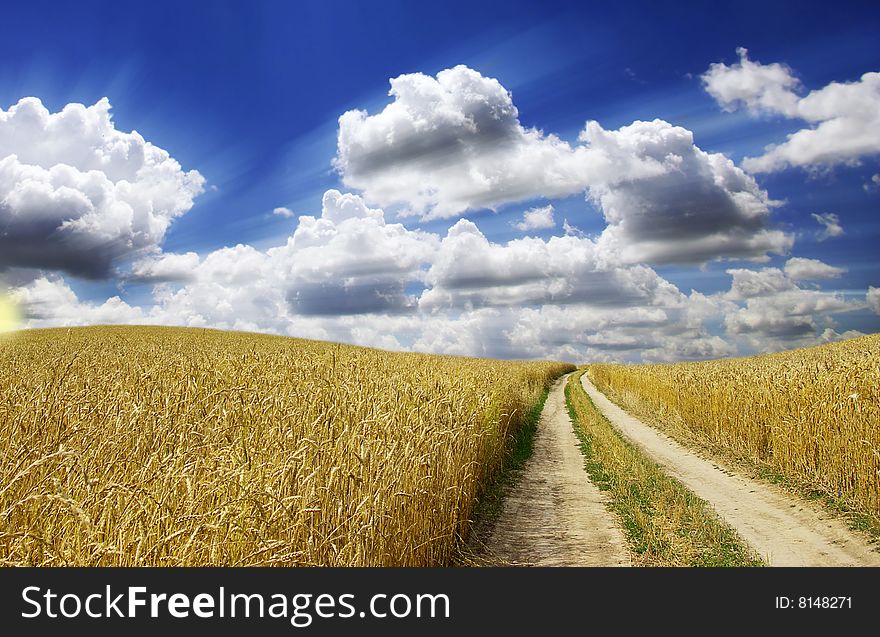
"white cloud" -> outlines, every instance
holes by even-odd
[[[189,280],[154,285],[151,306],[133,307],[115,297],[103,303],[81,302],[63,280],[42,277],[14,292],[34,327],[118,322],[166,324],[268,332],[396,349],[497,357],[653,361],[711,358],[736,354],[736,341],[763,351],[808,344],[853,334],[835,332],[834,315],[867,306],[832,293],[801,289],[786,272],[777,268],[731,269],[731,290],[716,295],[686,294],[646,266],[617,263],[595,241],[582,237],[520,238],[502,244],[489,241],[471,221],[459,220],[443,238],[385,223],[383,211],[367,207],[359,197],[328,190],[320,218],[304,216],[286,245],[264,251],[242,245],[217,250],[200,259],[194,254],[157,256],[141,266],[142,278],[169,279],[182,263],[192,272]],[[811,260],[790,260],[788,271],[828,274],[827,265]],[[866,302],[880,309],[880,289],[871,288]],[[714,332],[720,324],[727,330],[728,340]]]
[[[523,213],[522,221],[512,224],[517,229],[524,232],[537,229],[546,229],[555,227],[556,223],[554,219],[554,209],[552,205],[529,209]]]
[[[835,326],[834,315],[864,308],[864,303],[848,300],[838,293],[799,288],[795,278],[813,278],[834,276],[839,273],[837,269],[814,259],[790,259],[785,272],[776,268],[765,268],[759,271],[740,269],[727,270],[732,277],[731,290],[718,296],[726,330],[729,335],[742,338],[752,347],[760,351],[771,351],[814,344],[828,340],[837,332],[827,330]]]
[[[596,361],[629,360],[660,361],[708,358],[731,355],[737,350],[719,337],[708,334],[700,323],[689,324],[689,306],[675,309],[640,306],[617,308],[605,308],[577,303],[568,305],[546,304],[534,307],[485,307],[454,314],[427,315],[421,318],[420,332],[412,347],[417,351],[451,354],[514,358],[544,358],[575,361]]]
[[[286,244],[263,251],[244,244],[215,250],[201,258],[195,254],[155,254],[135,262],[125,279],[154,282],[152,307],[128,309],[123,303],[118,322],[140,322],[281,333],[396,348],[402,347],[393,334],[392,325],[404,325],[395,318],[416,312],[417,292],[406,289],[413,283],[420,289],[424,264],[431,261],[440,241],[437,236],[385,222],[383,211],[367,207],[359,197],[331,190],[324,194],[321,217],[300,216],[297,227]],[[97,310],[88,304],[79,302],[69,287],[42,283],[37,295],[25,287],[21,301],[34,320],[32,326],[48,324],[83,324],[92,322]],[[50,294],[60,295],[55,303]]]
[[[473,222],[460,219],[447,233],[425,277],[428,288],[422,293],[419,303],[420,309],[433,311],[439,308],[475,308],[493,306],[584,303],[595,306],[623,306],[635,304],[676,303],[680,301],[680,292],[645,265],[618,265],[591,240],[575,236],[552,237],[546,240],[534,237],[527,237],[500,244],[489,241]]]
[[[813,213],[811,217],[824,228],[815,234],[820,242],[829,238],[842,236],[845,232],[840,224],[838,215],[831,213]]]
[[[738,268],[725,271],[732,277],[731,289],[724,296],[730,300],[744,300],[757,297],[771,296],[784,292],[796,290],[797,288],[793,281],[781,270],[777,268],[766,268],[757,271],[755,270]]]
[[[479,309],[453,314],[430,315],[425,318],[413,342],[412,349],[419,352],[440,354],[491,357],[520,357],[513,351],[506,333],[506,328],[514,318],[515,310],[504,308],[479,308]]]
[[[97,324],[109,324],[142,323],[146,322],[145,313],[139,308],[130,306],[117,296],[112,297],[100,304],[81,302],[61,277],[41,277],[13,291],[13,298],[24,310],[29,327],[73,326]]]
[[[439,243],[437,236],[385,222],[382,210],[368,208],[360,197],[331,190],[324,193],[321,217],[301,216],[296,229],[284,245],[263,252],[244,245],[221,249],[207,255],[193,271],[192,280],[178,290],[166,290],[160,300],[161,311],[169,320],[188,325],[212,325],[227,328],[289,332],[292,325],[307,326],[307,335],[323,334],[312,322],[302,322],[305,317],[333,317],[366,314],[412,312],[417,298],[406,289],[409,284],[418,284],[423,275],[422,265],[430,261]]]
[[[814,344],[819,333],[826,327],[834,327],[830,315],[856,310],[864,306],[845,299],[840,295],[812,290],[796,289],[772,295],[749,298],[745,306],[725,315],[725,325],[730,334],[748,336],[753,345],[762,351]]]
[[[399,333],[416,332],[422,321],[414,317],[400,317],[376,315],[328,317],[299,317],[287,314],[283,296],[272,292],[271,288],[245,269],[236,273],[233,261],[242,256],[246,268],[254,264],[246,262],[254,255],[246,248],[240,247],[219,251],[210,258],[197,287],[187,289],[187,294],[170,299],[168,289],[161,284],[155,288],[155,305],[148,308],[132,307],[115,296],[100,304],[81,301],[63,279],[41,277],[14,291],[13,296],[24,309],[28,328],[104,324],[148,324],[205,327],[275,333],[400,350],[404,348],[394,335]],[[249,286],[245,278],[250,278],[255,285]],[[212,283],[207,280],[213,275],[217,277]]]
[[[766,65],[748,60],[748,50],[740,46],[737,50],[740,59],[738,63],[728,66],[723,63],[713,63],[701,77],[706,90],[719,104],[725,111],[733,111],[742,106],[755,113],[779,113],[792,117],[799,115],[797,105],[799,97],[795,91],[800,88],[800,82],[788,66],[777,63]]]
[[[876,314],[880,315],[880,288],[871,286],[868,289],[866,296],[866,302],[869,308]]]
[[[448,231],[425,278],[426,288],[419,301],[419,309],[431,319],[431,327],[417,342],[419,349],[460,354],[470,352],[511,357],[553,357],[570,360],[663,360],[730,355],[735,349],[717,336],[710,335],[703,323],[720,312],[719,302],[696,293],[687,296],[647,266],[622,264],[603,252],[595,242],[581,236],[552,237],[547,240],[528,237],[501,244],[489,241],[471,221],[460,220]]]
[[[599,241],[606,251],[620,255],[623,260],[634,263],[701,262],[724,257],[765,260],[768,252],[784,254],[793,246],[793,236],[767,228],[770,208],[776,205],[753,179],[722,154],[705,152],[695,146],[692,132],[660,120],[649,122],[635,122],[616,131],[606,131],[594,122],[589,123],[582,136],[592,148],[619,161],[629,157],[657,168],[654,175],[634,178],[623,176],[619,181],[589,186],[590,197],[600,205],[608,225]]]
[[[570,224],[566,218],[563,222],[563,230],[566,235],[581,237],[585,237],[587,235],[585,233],[576,227]]]
[[[150,282],[185,281],[193,278],[200,261],[198,254],[191,252],[182,254],[172,253],[157,253],[137,260],[132,264],[130,272],[126,278],[130,280],[142,282]]]
[[[784,269],[787,276],[794,281],[805,280],[813,280],[833,278],[838,278],[848,270],[846,268],[836,267],[815,259],[794,257],[787,260]]]
[[[272,210],[274,215],[279,216],[285,218],[290,218],[294,216],[293,212],[290,208],[284,207],[277,207]]]
[[[833,82],[802,97],[794,92],[799,86],[790,69],[780,64],[765,65],[748,60],[745,49],[739,49],[741,62],[730,67],[719,63],[713,64],[703,76],[705,88],[725,110],[733,110],[743,104],[751,110],[773,112],[806,121],[809,126],[787,136],[787,140],[781,144],[768,146],[762,156],[743,159],[743,168],[755,173],[779,171],[790,166],[812,168],[855,163],[862,157],[880,153],[880,72],[868,72],[855,82]]]
[[[720,357],[735,354],[735,349],[719,337],[708,335],[700,320],[693,320],[691,313],[702,300],[699,296],[684,300],[680,308],[640,306],[620,308],[603,308],[584,304],[564,305],[546,305],[536,308],[523,308],[517,311],[515,318],[505,332],[518,355],[525,357],[541,357],[540,351],[549,351],[559,359],[599,361],[628,360],[661,361]]]
[[[267,254],[250,246],[236,245],[211,252],[204,257],[187,282],[177,289],[166,285],[157,286],[154,290],[155,307],[150,312],[157,322],[195,327],[209,327],[253,331],[271,331],[285,333],[287,309],[280,280]]]
[[[611,131],[589,121],[574,145],[521,124],[509,93],[496,81],[461,66],[431,77],[417,74],[392,79],[393,102],[373,116],[355,110],[341,116],[336,164],[345,182],[364,190],[362,195],[326,191],[319,216],[302,215],[284,244],[264,250],[241,244],[204,255],[163,253],[159,246],[169,220],[186,211],[203,184],[198,173],[185,174],[165,152],[168,173],[192,180],[193,190],[148,240],[136,241],[117,228],[109,241],[115,247],[103,261],[84,248],[72,263],[91,263],[93,269],[44,263],[40,266],[96,275],[122,257],[134,258],[126,280],[154,283],[152,304],[133,308],[115,296],[103,303],[81,302],[62,278],[40,276],[16,291],[33,326],[119,322],[171,324],[270,332],[398,349],[502,357],[552,357],[573,360],[671,360],[732,355],[740,342],[762,350],[846,337],[835,330],[833,315],[880,302],[872,287],[864,304],[832,293],[798,287],[798,281],[839,276],[844,270],[812,259],[790,258],[783,268],[731,269],[731,290],[714,295],[684,294],[647,263],[703,262],[721,258],[763,259],[790,251],[794,238],[770,226],[770,211],[776,205],[752,178],[723,155],[708,153],[695,146],[692,132],[663,121],[637,122]],[[469,209],[582,192],[601,210],[608,227],[593,239],[564,220],[564,236],[519,238],[500,244],[489,239],[468,219],[459,220],[442,236],[389,222],[383,206],[400,205],[426,219],[456,216]],[[83,158],[74,172],[118,186],[151,172],[145,159],[128,178],[119,177],[120,166],[113,160],[96,173]],[[554,210],[550,205],[525,211],[515,227],[524,232],[555,227]],[[735,98],[753,109],[767,110],[777,103],[766,89]],[[813,216],[833,235],[839,219],[829,214]],[[60,161],[45,169],[63,173],[67,168]],[[287,207],[272,212],[286,218],[295,216]],[[72,202],[79,195],[55,188]],[[94,194],[80,183],[78,193]]]
[[[320,326],[322,320],[299,320],[290,307],[295,297],[310,282],[309,268],[324,272],[320,275],[344,285],[354,282],[355,291],[363,292],[363,286],[358,287],[358,255],[365,255],[364,270],[373,266],[372,276],[378,276],[382,264],[370,259],[371,248],[364,254],[359,239],[368,243],[377,229],[358,227],[356,216],[353,223],[347,223],[339,217],[340,211],[332,207],[333,195],[326,197],[328,205],[326,213],[337,218],[339,225],[327,219],[304,218],[287,245],[265,251],[242,245],[217,250],[200,259],[195,253],[155,255],[135,262],[127,278],[150,282],[175,281],[181,285],[158,284],[154,288],[154,305],[148,309],[122,313],[117,322],[140,322],[288,333],[294,328],[305,337],[330,338],[332,334]],[[32,286],[23,288],[20,299],[29,315],[33,316],[32,326],[48,324],[82,324],[94,322],[95,308],[78,301],[69,287],[41,279]],[[337,291],[330,291],[326,303],[338,305],[341,301]],[[347,239],[355,250],[351,255],[340,254]],[[320,305],[321,298],[312,298],[312,310]],[[376,224],[376,218],[365,217],[364,222]],[[352,334],[350,330],[342,340],[351,340]],[[392,260],[397,251],[390,250]],[[378,250],[389,248],[379,245]]]
[[[774,172],[790,166],[813,167],[857,162],[859,158],[880,153],[880,72],[864,73],[859,81],[850,83],[831,83],[822,89],[814,91],[798,102],[798,115],[813,126],[788,135],[787,141],[779,145],[768,147],[763,156],[743,159],[743,166],[753,172]]]
[[[284,247],[272,249],[267,253],[280,270],[289,302],[296,313],[310,315],[354,314],[383,311],[406,311],[415,305],[415,298],[406,292],[406,285],[420,281],[423,274],[421,267],[432,259],[439,242],[436,235],[406,229],[403,225],[385,223],[383,210],[369,208],[359,196],[331,190],[325,193],[321,218],[301,216],[297,228]]]
[[[660,120],[634,123],[616,130],[605,130],[596,122],[587,122],[574,147],[555,136],[521,126],[511,96],[499,82],[461,65],[432,77],[421,74],[404,75],[391,80],[393,102],[374,115],[352,110],[340,117],[336,165],[346,185],[363,190],[365,199],[383,206],[402,204],[407,212],[426,219],[457,216],[470,209],[495,208],[505,203],[540,197],[560,197],[586,191],[600,206],[608,224],[606,242],[632,262],[695,262],[727,257],[763,260],[769,252],[784,253],[790,248],[793,238],[768,227],[769,209],[773,203],[755,181],[722,155],[706,153],[694,145],[692,132]]]
[[[205,179],[196,171],[184,172],[177,161],[134,131],[127,133],[116,130],[110,115],[110,103],[105,97],[90,107],[70,103],[57,113],[50,113],[37,98],[24,98],[6,111],[0,109],[0,225],[0,269],[12,267],[56,269],[87,277],[106,276],[117,259],[157,249],[172,221],[192,208],[194,198],[202,191]]]
[[[366,199],[384,206],[404,204],[409,212],[427,218],[454,217],[469,209],[494,208],[502,204],[540,196],[559,197],[582,191],[590,167],[569,144],[555,136],[521,126],[510,94],[497,80],[483,76],[464,66],[456,66],[431,77],[417,72],[390,79],[393,102],[373,116],[362,110],[348,111],[339,118],[338,146],[335,164],[346,186],[362,190]]]
[[[820,342],[827,343],[836,342],[866,335],[864,333],[857,330],[849,330],[839,333],[832,328],[826,328],[820,336]]]
[[[603,359],[654,360],[727,354],[734,351],[706,331],[702,323],[717,310],[707,297],[694,293],[689,298],[647,266],[616,264],[586,237],[521,238],[499,245],[488,240],[471,221],[461,220],[442,238],[385,222],[383,210],[370,208],[358,196],[327,191],[320,217],[303,216],[286,244],[263,251],[243,245],[220,249],[199,258],[197,254],[158,254],[136,262],[130,277],[155,282],[152,305],[134,308],[115,297],[100,305],[79,300],[64,280],[41,278],[16,291],[32,327],[115,322],[166,324],[270,332],[398,349],[503,357],[552,357],[583,360],[586,353]]]

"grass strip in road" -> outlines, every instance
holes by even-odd
[[[632,444],[625,440],[595,406],[581,386],[580,380],[583,370],[571,375],[565,389],[566,401],[585,459],[585,468],[593,482],[610,496],[610,507],[620,518],[636,564],[644,566],[704,566],[709,567],[762,566],[763,562],[711,508],[708,504],[666,473]]]
[[[810,347],[748,357],[663,364],[590,364],[589,377],[604,394],[652,426],[657,425],[675,437],[691,439],[709,452],[774,478],[783,477],[787,487],[823,493],[836,509],[862,515],[861,527],[873,520],[880,524],[880,453],[880,333]]]
[[[598,377],[590,377],[593,384],[610,400],[619,407],[642,421],[667,435],[684,447],[704,457],[721,463],[753,479],[781,487],[794,496],[816,503],[829,513],[842,519],[851,529],[866,534],[871,542],[880,543],[880,512],[868,512],[858,509],[846,495],[828,488],[819,488],[815,482],[776,470],[769,461],[762,461],[717,442],[712,442],[689,427],[680,414],[668,409],[659,409],[635,391],[616,389]]]

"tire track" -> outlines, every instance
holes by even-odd
[[[596,406],[621,434],[697,495],[712,505],[720,517],[730,526],[772,566],[880,566],[880,554],[864,537],[848,528],[845,522],[814,504],[798,499],[774,486],[756,481],[726,470],[688,450],[664,434],[638,420],[613,403],[591,383],[585,374],[580,382]]]
[[[565,404],[564,388],[569,374],[554,382],[547,397],[535,437],[533,454],[526,464],[517,485],[505,498],[502,511],[487,542],[488,557],[494,564],[540,566],[629,566],[631,561],[625,538],[614,517],[605,506],[606,498],[590,480],[584,468],[584,459]]]

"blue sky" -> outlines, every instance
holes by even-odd
[[[737,64],[737,47],[745,47],[752,62],[783,65],[801,84],[794,90],[801,97],[834,83],[858,83],[864,73],[880,70],[880,8],[868,3],[683,3],[483,2],[406,3],[402,2],[294,2],[154,3],[133,7],[107,2],[27,3],[6,7],[0,33],[0,109],[9,109],[27,95],[37,97],[51,114],[74,102],[90,106],[108,97],[115,131],[137,133],[203,179],[202,190],[173,212],[167,230],[128,249],[112,249],[104,271],[86,274],[50,260],[6,258],[7,286],[18,294],[33,325],[73,323],[93,309],[96,322],[115,320],[105,302],[117,294],[125,307],[120,322],[146,317],[187,280],[125,275],[145,255],[198,253],[201,264],[214,251],[241,244],[261,253],[287,243],[301,215],[321,216],[324,192],[332,189],[362,197],[366,206],[383,209],[385,221],[442,238],[459,219],[471,220],[490,244],[504,247],[528,234],[545,242],[563,236],[562,219],[596,240],[610,223],[596,192],[608,192],[607,179],[557,196],[540,186],[520,195],[490,194],[492,211],[474,204],[442,217],[419,211],[408,193],[391,194],[364,169],[361,174],[330,164],[337,155],[338,117],[356,108],[375,116],[390,104],[389,79],[410,73],[433,77],[460,64],[510,91],[520,127],[556,135],[574,148],[587,120],[596,120],[606,132],[623,128],[637,120],[662,120],[692,132],[694,145],[707,153],[722,153],[738,166],[799,130],[820,125],[770,109],[750,109],[745,98],[725,106],[707,90],[703,76],[713,63]],[[724,301],[748,310],[749,296],[733,297],[730,269],[781,269],[791,257],[817,260],[847,272],[784,283],[863,304],[824,314],[825,301],[812,299],[811,336],[803,320],[781,339],[777,328],[748,332],[762,321],[729,319],[734,307],[721,308],[692,334],[674,337],[705,343],[692,353],[686,345],[654,342],[649,333],[620,328],[615,342],[604,348],[591,334],[607,325],[604,319],[569,335],[493,349],[479,345],[494,331],[506,335],[529,332],[515,311],[560,305],[569,310],[591,302],[590,290],[559,304],[519,293],[493,296],[511,282],[492,284],[493,293],[457,305],[448,279],[443,303],[417,298],[430,287],[443,288],[441,269],[432,257],[407,268],[398,263],[369,285],[366,292],[383,298],[402,285],[407,312],[394,305],[398,333],[390,339],[378,327],[358,335],[348,309],[341,324],[332,311],[309,314],[311,323],[300,322],[293,306],[291,320],[282,324],[254,316],[237,323],[189,305],[183,310],[154,311],[150,321],[272,331],[394,347],[506,356],[560,355],[663,359],[775,349],[880,329],[880,320],[865,293],[880,283],[878,250],[879,156],[869,148],[842,159],[749,173],[768,199],[784,203],[769,208],[763,228],[787,234],[793,242],[759,262],[722,252],[681,263],[667,257],[627,257],[626,267],[643,264],[685,294],[729,295]],[[35,291],[40,280],[72,292],[81,311],[54,314],[47,306],[60,302]],[[554,225],[522,231],[513,227],[525,210],[552,205]],[[443,313],[447,338],[432,341],[413,314],[415,305],[426,321]],[[820,239],[814,214],[835,214],[844,233]],[[340,275],[342,284],[322,278],[319,295],[347,294],[353,277]],[[752,313],[790,311],[757,299]],[[368,311],[362,320],[382,325],[383,312]],[[660,303],[639,307],[664,308],[671,324],[682,318]],[[437,268],[430,282],[412,274]],[[550,272],[557,282],[578,274]],[[493,321],[467,313],[496,313]],[[55,251],[51,240],[34,250]],[[461,332],[470,323],[480,323],[477,331]],[[283,205],[293,216],[271,213]],[[304,290],[282,293],[287,301]]]

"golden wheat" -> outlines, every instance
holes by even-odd
[[[726,451],[759,466],[767,467],[805,487],[821,491],[847,507],[880,519],[880,335],[872,335],[827,345],[747,358],[662,365],[590,365],[589,376],[601,389],[638,414],[666,423],[704,444]]]
[[[582,371],[571,375],[565,389],[568,408],[586,460],[585,467],[592,480],[608,497],[609,506],[621,519],[621,525],[629,542],[635,563],[646,566],[758,566],[763,564],[758,557],[717,514],[710,504],[702,500],[623,437],[596,407],[581,385]]]
[[[551,378],[571,368],[562,364],[510,362],[398,353],[273,336],[173,328],[103,327],[22,332],[0,340],[0,565],[448,565],[467,527],[480,488],[503,461],[505,443]]]

